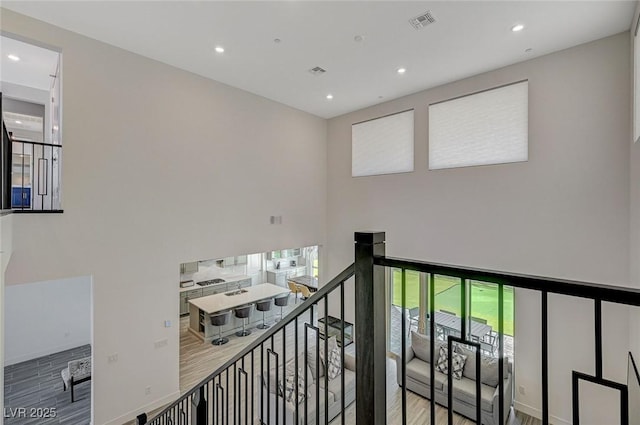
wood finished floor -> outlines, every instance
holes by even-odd
[[[188,317],[182,317],[180,323],[181,346],[180,353],[180,384],[181,392],[186,392],[237,353],[250,342],[265,332],[254,328],[250,336],[241,338],[232,336],[228,344],[221,346],[213,346],[209,344],[204,344],[187,330],[188,324]],[[387,366],[387,398],[388,424],[401,424],[401,390],[396,382],[395,361],[389,360]],[[430,410],[430,404],[428,400],[411,392],[407,392],[407,409],[408,413],[407,424],[411,425],[428,423]],[[512,410],[507,425],[540,425],[541,421]],[[436,421],[438,425],[447,423],[447,410],[436,405]],[[355,403],[346,408],[345,424],[356,424],[355,415]],[[454,425],[470,425],[476,422],[458,415],[454,415]],[[286,350],[293,352],[293,327],[289,327],[286,342]],[[298,334],[302,342],[304,333],[304,321],[300,321]],[[273,342],[276,349],[282,346],[281,337],[276,337]],[[341,417],[337,416],[331,423],[336,425],[341,424]],[[352,352],[355,347],[353,344],[346,348],[347,352]],[[254,366],[259,370],[259,363]],[[310,316],[304,315],[307,320]]]
[[[55,424],[76,425],[82,425],[89,424],[91,419],[91,381],[80,384],[74,388],[75,401],[71,403],[69,390],[63,392],[63,385],[60,371],[67,367],[68,361],[92,355],[90,345],[86,345],[13,365],[4,368],[4,425],[51,425]],[[36,411],[30,409],[46,409],[55,408],[55,417],[46,419],[38,416]],[[16,414],[18,408],[26,408],[26,416]],[[27,417],[34,413],[33,417]]]

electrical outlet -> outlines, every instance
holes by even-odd
[[[170,320],[165,320],[164,323],[165,328],[167,328],[171,327],[172,323]]]
[[[151,386],[147,386],[145,389],[145,393],[146,395],[150,395],[151,393]]]
[[[168,341],[167,339],[163,339],[155,342],[154,345],[156,349],[159,348],[163,347],[168,345]]]
[[[114,363],[118,361],[118,353],[114,353],[108,356],[108,363]]]
[[[518,388],[518,392],[522,395],[525,395],[525,387],[522,385],[521,384]]]

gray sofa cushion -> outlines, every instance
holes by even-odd
[[[498,369],[499,363],[497,358],[486,356],[481,354],[481,382],[494,388],[498,386]],[[463,376],[472,380],[475,380],[476,376],[476,355],[475,350],[471,350],[458,345],[456,347],[456,351],[467,356],[467,358],[463,372]],[[508,361],[505,357],[503,367],[505,379],[508,374]]]
[[[430,362],[431,357],[430,356],[431,351],[430,348],[430,339],[427,335],[420,334],[414,331],[411,331],[411,347],[416,357],[426,362]],[[435,361],[437,362],[438,358],[439,348],[444,345],[445,346],[447,344],[437,340],[435,342]]]
[[[453,380],[453,389],[454,407],[455,405],[455,401],[458,400],[473,406],[475,406],[476,396],[476,381],[464,378],[460,380]],[[487,412],[492,412],[493,408],[493,399],[496,389],[487,385],[481,384],[481,409]],[[443,387],[443,392],[448,394],[448,386],[446,380]]]
[[[430,364],[417,358],[415,358],[406,364],[406,375],[417,381],[422,383],[427,386],[430,386]],[[440,390],[443,388],[443,384],[447,379],[446,375],[436,371],[434,378],[435,383],[434,388]]]
[[[331,395],[332,394],[335,401],[338,402],[341,400],[342,395],[341,378],[340,374],[338,377],[328,382],[328,389]],[[355,386],[356,376],[354,372],[345,368],[344,372],[345,388],[345,395],[355,390]],[[325,386],[325,380],[320,378],[320,386],[323,390]]]

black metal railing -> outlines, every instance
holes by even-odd
[[[344,285],[346,280],[354,275],[354,266],[350,265],[332,280],[314,293],[258,338],[152,419],[147,422],[146,414],[139,415],[136,423],[157,425],[254,424],[258,420],[263,424],[327,424],[338,417],[353,400],[354,392],[345,381],[345,374],[353,372],[355,360],[344,351],[352,338],[347,333],[345,317]],[[322,365],[329,363],[333,351],[339,352],[340,366],[339,391],[333,384],[331,398],[329,392],[330,368]],[[330,317],[333,325],[336,346],[330,347]],[[329,308],[336,311],[337,319],[329,316]],[[345,417],[342,413],[341,423],[345,425]]]
[[[406,270],[427,274],[429,278],[429,287],[427,299],[429,330],[430,352],[430,373],[429,382],[430,424],[436,424],[436,402],[447,409],[449,425],[454,423],[452,368],[452,353],[458,345],[476,352],[476,399],[471,411],[460,413],[478,423],[492,423],[505,424],[510,407],[505,401],[505,382],[510,383],[507,391],[512,391],[512,382],[505,380],[511,373],[504,363],[510,361],[505,357],[504,332],[504,293],[506,287],[523,288],[538,291],[541,297],[541,369],[542,425],[549,425],[549,399],[548,294],[559,294],[593,300],[595,344],[594,350],[595,376],[578,371],[572,371],[572,408],[574,425],[580,425],[578,382],[582,380],[620,391],[620,420],[622,425],[629,425],[629,406],[627,385],[603,378],[602,366],[602,301],[629,306],[640,306],[640,289],[629,288],[501,272],[389,257],[385,256],[384,249],[385,236],[383,232],[356,233],[356,243],[369,244],[368,255],[360,259],[356,253],[356,297],[362,296],[357,288],[359,280],[363,286],[369,286],[374,293],[372,298],[385,296],[385,267],[400,270],[402,306],[406,304]],[[497,413],[494,418],[484,419],[480,407],[480,345],[478,340],[471,338],[471,313],[468,309],[467,289],[470,282],[482,282],[497,286],[498,326],[497,338],[498,388]],[[458,279],[460,287],[460,319],[459,335],[438,333],[437,313],[435,309],[435,276],[446,276]],[[406,339],[407,309],[403,307],[401,323],[401,350],[398,361],[399,372],[398,377],[402,392],[402,424],[407,424],[407,378],[406,369],[408,349]],[[439,337],[446,346],[448,357],[448,370],[446,376],[447,395],[440,401],[435,393],[436,361],[436,341]],[[360,334],[356,333],[356,357],[360,366],[374,370],[384,366],[379,360],[371,362],[363,362],[361,357]],[[372,380],[358,368],[358,387],[372,384]],[[380,413],[364,423],[373,424],[386,424],[386,415]],[[385,393],[373,394],[375,404],[385,403]],[[356,330],[360,329],[360,317],[356,311]],[[384,350],[378,342],[375,350]],[[376,377],[376,384],[380,383],[383,377]],[[380,326],[379,320],[374,326]]]
[[[151,420],[150,424],[203,425],[258,423],[267,424],[296,424],[345,423],[345,410],[355,398],[355,414],[350,422],[360,425],[382,425],[387,423],[387,339],[386,304],[388,300],[386,274],[388,268],[400,270],[402,307],[406,305],[406,271],[414,271],[428,277],[427,302],[430,357],[430,388],[424,396],[429,399],[429,413],[420,407],[418,420],[436,425],[436,403],[446,410],[449,425],[454,423],[454,409],[452,371],[453,352],[460,347],[467,349],[475,364],[475,402],[467,401],[467,410],[460,413],[479,424],[505,424],[511,407],[505,396],[513,391],[512,372],[509,359],[505,357],[505,335],[504,299],[505,287],[523,288],[539,292],[541,297],[541,366],[542,424],[549,425],[548,294],[559,294],[593,300],[595,345],[594,349],[595,375],[572,371],[573,424],[580,425],[578,382],[583,380],[620,391],[621,425],[629,425],[629,409],[640,404],[639,399],[630,404],[628,385],[603,378],[602,366],[602,302],[640,307],[640,290],[636,289],[501,272],[389,257],[385,256],[385,234],[381,232],[357,232],[355,236],[355,262],[274,326]],[[498,311],[496,340],[497,350],[488,349],[497,364],[496,392],[490,419],[481,407],[480,393],[483,341],[473,338],[472,305],[467,298],[467,289],[476,282],[497,286]],[[320,376],[321,348],[327,353],[329,349],[327,337],[322,348],[320,322],[328,323],[330,309],[339,310],[341,375],[340,390],[332,394],[341,402],[330,406],[328,372],[321,378],[311,378],[308,367],[312,364],[311,375]],[[448,276],[460,280],[459,327],[447,335],[436,321],[435,300],[435,276]],[[403,307],[401,325],[401,350],[398,361],[398,378],[401,389],[401,415],[393,414],[392,423],[406,424],[408,416],[407,395],[408,388],[407,371],[407,309]],[[355,276],[355,299],[347,308],[355,309],[355,358],[346,354],[344,281]],[[438,336],[438,345],[445,347],[448,357],[446,394],[435,395],[435,349]],[[354,371],[354,384],[346,389],[345,374]],[[147,423],[146,414],[138,416],[138,425]],[[304,384],[298,386],[300,376],[305,377]]]
[[[10,208],[15,212],[43,213],[62,212],[61,201],[61,170],[60,166],[62,155],[62,145],[22,140],[14,138],[11,141],[11,173],[10,180],[5,190],[10,190],[11,196]]]
[[[1,121],[0,148],[0,210],[12,210],[16,212],[43,213],[57,213],[62,212],[61,199],[61,171],[62,145],[24,140],[12,136],[7,129],[3,117],[0,117]],[[0,93],[0,111],[2,111],[2,93]]]
[[[630,401],[635,401],[629,403],[629,424],[634,425],[640,424],[640,403],[637,402],[640,400],[640,373],[634,358],[631,352],[628,353],[628,367],[627,380],[628,396]]]

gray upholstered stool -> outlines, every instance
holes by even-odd
[[[262,312],[263,314],[263,320],[262,324],[258,325],[257,328],[260,329],[266,329],[270,327],[270,325],[265,324],[265,312],[271,310],[272,303],[272,299],[270,297],[270,299],[258,301],[256,304],[256,308],[257,310]]]
[[[289,295],[288,293],[287,295],[279,297],[278,297],[274,299],[275,305],[280,307],[280,317],[278,321],[282,320],[283,314],[283,308],[288,305]]]
[[[225,344],[229,341],[227,337],[223,338],[221,334],[221,327],[227,324],[231,315],[231,310],[215,313],[210,315],[210,321],[213,326],[218,326],[219,334],[218,338],[214,339],[211,343],[214,345],[221,345]]]
[[[242,319],[242,323],[243,327],[242,331],[236,332],[236,335],[240,337],[250,335],[251,331],[246,329],[246,319],[250,317],[251,312],[253,304],[248,305],[236,308],[234,311],[236,317]]]

